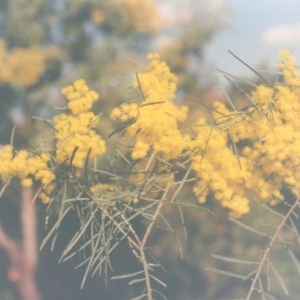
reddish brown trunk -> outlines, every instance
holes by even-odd
[[[22,235],[23,237],[20,245],[16,242],[7,236],[0,224],[0,245],[8,254],[10,260],[10,264],[8,272],[8,276],[9,280],[15,283],[22,299],[25,300],[42,300],[35,280],[35,271],[38,259],[38,255],[36,235],[36,220],[35,207],[30,205],[33,195],[32,188],[22,188],[21,199],[21,221]]]

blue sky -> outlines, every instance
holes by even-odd
[[[218,68],[237,75],[248,76],[252,74],[249,70],[228,53],[228,49],[249,64],[255,68],[263,64],[268,66],[268,68],[275,69],[280,50],[287,48],[296,58],[296,64],[300,65],[300,0],[226,0],[223,4],[229,14],[228,18],[229,24],[228,28],[216,35],[210,44],[207,49],[207,60],[214,68]]]

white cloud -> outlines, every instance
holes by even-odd
[[[277,25],[266,30],[263,34],[263,41],[268,44],[275,44],[291,46],[291,45],[298,44],[300,41],[300,21],[299,23],[289,24],[285,24]]]

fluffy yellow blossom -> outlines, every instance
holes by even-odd
[[[282,69],[283,75],[287,83],[291,85],[300,85],[300,82],[299,73],[295,67],[295,58],[290,55],[289,54],[288,50],[283,50],[280,55],[282,61],[278,63],[279,68]]]
[[[263,112],[260,117],[261,123],[265,123],[260,133],[254,141],[253,146],[244,150],[244,154],[247,160],[249,170],[256,170],[246,184],[250,188],[255,191],[264,200],[273,204],[283,200],[283,196],[280,192],[284,184],[289,184],[296,196],[298,196],[300,184],[298,183],[300,170],[299,164],[300,128],[299,114],[300,110],[300,98],[299,87],[295,86],[300,84],[300,76],[294,65],[294,59],[289,55],[288,51],[284,51],[280,54],[283,60],[279,65],[282,69],[283,75],[289,86],[275,85],[274,92],[274,100],[271,108],[266,105]],[[253,99],[257,101],[257,90],[253,94]],[[256,116],[256,120],[258,120],[259,109],[251,119]]]
[[[178,107],[172,103],[176,89],[176,78],[165,63],[161,61],[158,54],[150,54],[148,71],[138,75],[138,79],[132,84],[137,88],[141,89],[142,99],[139,103],[126,103],[112,111],[111,118],[124,122],[125,134],[133,143],[131,157],[137,161],[134,167],[134,171],[127,179],[128,186],[143,187],[140,196],[130,190],[120,192],[119,187],[103,184],[94,185],[90,189],[93,196],[102,208],[106,209],[115,204],[116,199],[123,200],[135,204],[145,195],[154,198],[166,187],[174,184],[172,159],[179,159],[184,151],[191,158],[193,171],[197,179],[194,192],[200,203],[204,203],[210,193],[224,207],[229,209],[231,217],[238,217],[249,212],[249,203],[254,197],[271,205],[275,205],[284,200],[283,188],[287,186],[295,196],[299,196],[300,184],[300,75],[294,65],[294,60],[287,51],[282,51],[279,66],[287,84],[260,85],[252,93],[252,105],[241,111],[229,109],[224,103],[215,102],[211,125],[201,118],[194,124],[192,136],[183,132],[179,127],[187,118],[188,109],[184,106]],[[56,160],[58,164],[67,162],[78,168],[82,168],[88,156],[92,157],[103,155],[106,146],[104,140],[96,133],[95,126],[99,118],[90,111],[94,101],[98,101],[99,95],[90,89],[82,79],[61,90],[69,101],[70,114],[61,114],[54,119],[56,143]],[[16,152],[9,145],[3,147],[0,153],[0,178],[3,183],[8,183],[11,178],[18,177],[23,187],[30,187],[36,179],[41,183],[43,188],[39,197],[46,203],[50,201],[55,187],[55,176],[48,166],[50,158],[47,153],[32,154],[24,150]],[[142,160],[153,150],[151,160]]]
[[[178,158],[187,148],[193,158],[193,169],[199,179],[193,190],[202,204],[210,192],[224,207],[229,208],[231,216],[238,217],[249,211],[249,204],[248,191],[252,191],[253,195],[273,205],[284,199],[281,191],[284,184],[290,184],[293,192],[299,191],[300,174],[299,170],[300,160],[298,151],[300,140],[300,125],[298,121],[300,116],[300,109],[299,92],[296,85],[300,85],[299,76],[293,64],[293,59],[287,53],[283,53],[281,66],[286,82],[292,86],[285,86],[276,84],[272,87],[261,85],[253,92],[252,97],[254,104],[243,111],[231,111],[223,103],[215,102],[213,116],[214,124],[210,127],[202,118],[195,126],[196,135],[192,137],[182,134],[178,125],[186,120],[187,108],[174,106],[172,102],[176,88],[176,79],[165,63],[161,62],[158,54],[149,54],[149,71],[138,75],[138,79],[133,85],[141,89],[144,99],[139,105],[127,104],[113,110],[111,117],[115,119],[119,119],[123,122],[131,121],[125,131],[125,135],[130,138],[135,137],[135,142],[131,155],[133,159],[143,159],[151,149],[161,154],[166,160]],[[240,142],[246,142],[250,145],[243,149],[238,147]],[[143,181],[140,174],[138,178]]]
[[[208,193],[212,193],[222,206],[229,208],[232,216],[237,217],[249,211],[249,200],[245,196],[247,191],[251,191],[250,194],[265,202],[275,205],[285,199],[281,192],[284,185],[289,185],[295,196],[299,196],[300,182],[300,89],[300,76],[294,65],[294,60],[287,51],[282,51],[281,56],[282,61],[278,64],[288,85],[275,84],[273,87],[261,85],[251,94],[255,105],[241,111],[231,111],[222,103],[216,102],[214,106],[215,110],[213,114],[214,122],[214,127],[205,125],[202,119],[198,122],[202,124],[195,138],[189,145],[194,154],[193,168],[199,179],[194,190],[200,202],[204,202]],[[250,145],[238,150],[239,142],[246,142]]]
[[[186,118],[188,109],[184,106],[180,108],[171,103],[164,103],[155,105],[141,106],[140,109],[140,113],[138,118],[135,123],[128,127],[126,131],[126,136],[131,137],[136,135],[136,143],[132,153],[132,158],[137,159],[146,156],[146,155],[151,146],[155,151],[164,155],[165,159],[173,159],[179,157],[180,155],[187,145],[184,143],[185,139],[178,127],[178,122],[183,122]]]
[[[31,187],[33,184],[32,180],[30,178],[26,178],[21,181],[21,185],[24,187]]]
[[[54,190],[56,186],[55,182],[51,182],[51,183],[43,187],[43,189],[39,195],[39,197],[42,201],[42,202],[46,204],[50,202],[51,201],[51,197],[50,195]]]
[[[68,106],[72,113],[72,115],[61,114],[54,119],[55,124],[56,148],[56,158],[58,163],[62,163],[66,161],[70,162],[71,157],[73,157],[72,164],[76,167],[83,167],[85,161],[87,157],[88,153],[90,153],[89,157],[91,158],[102,155],[106,150],[106,145],[104,140],[97,133],[94,129],[95,125],[99,118],[93,112],[89,112],[92,106],[93,102],[98,100],[99,96],[95,91],[89,89],[84,80],[82,79],[73,82],[75,83],[62,89],[62,93],[66,96],[69,101]]]
[[[221,202],[222,206],[229,208],[231,211],[233,216],[237,217],[249,212],[249,200],[245,197],[246,190],[244,186],[244,180],[250,176],[245,167],[245,161],[241,158],[239,162],[235,154],[228,148],[227,144],[228,142],[227,133],[211,127],[207,125],[199,128],[198,132],[194,140],[190,142],[191,155],[193,158],[193,164],[192,166],[199,180],[194,188],[194,192],[197,196],[200,203],[204,203],[208,194],[211,193],[214,195],[215,199]],[[198,124],[203,121],[199,120]]]
[[[272,102],[273,100],[273,98],[274,92],[272,88],[264,86],[265,85],[260,85],[253,93],[253,98],[257,104],[267,104]]]
[[[114,119],[118,118],[124,122],[129,120],[133,120],[132,124],[128,126],[125,133],[127,137],[135,137],[136,141],[131,155],[133,159],[139,159],[145,157],[150,149],[162,154],[164,159],[168,160],[178,158],[181,154],[183,150],[187,148],[189,137],[182,134],[179,128],[179,124],[184,122],[187,117],[188,109],[186,106],[178,107],[172,103],[176,89],[176,79],[175,75],[171,73],[166,63],[161,61],[159,54],[149,54],[148,59],[150,60],[149,67],[149,72],[138,75],[139,81],[134,82],[134,87],[140,87],[145,98],[138,107],[136,104],[125,104],[113,110],[110,117]]]
[[[40,155],[34,154],[30,155],[26,150],[22,150],[14,155],[13,152],[13,148],[9,145],[4,146],[0,155],[0,178],[3,183],[8,183],[10,179],[14,177],[18,177],[21,181],[21,185],[25,187],[30,187],[33,183],[33,179],[40,181],[44,187],[51,184],[55,178],[54,174],[50,168],[48,168],[48,162],[50,159],[49,154],[43,153]]]
[[[123,122],[137,118],[139,111],[138,105],[135,103],[132,103],[128,104],[124,104],[121,106],[114,109],[113,110],[110,115],[112,119],[114,119],[118,118]]]
[[[177,87],[176,85],[177,79],[175,75],[171,73],[170,69],[164,61],[161,61],[159,53],[150,53],[148,56],[149,63],[148,67],[150,72],[143,73],[138,75],[139,81],[134,81],[134,87],[138,88],[140,83],[143,94],[146,98],[145,103],[157,102],[170,102],[174,99],[175,93]]]
[[[83,79],[78,79],[80,80],[75,81],[73,85],[70,85],[66,87],[62,88],[61,92],[69,100],[68,107],[74,116],[75,115],[79,115],[79,114],[88,112],[92,108],[93,102],[97,101],[99,99],[99,95],[96,91],[90,90]]]

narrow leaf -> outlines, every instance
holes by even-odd
[[[93,225],[92,223],[91,228],[91,255],[89,259],[89,263],[86,269],[84,276],[82,280],[81,286],[82,288],[86,280],[87,276],[91,269],[93,264],[93,260],[96,254],[98,247],[99,242],[100,240],[100,236],[101,236],[100,232],[97,234],[94,235],[98,237],[97,238],[95,245],[94,243]]]
[[[222,91],[231,107],[235,112],[237,110],[230,98],[228,94],[224,88],[221,84],[219,80],[218,79],[218,83],[221,88]]]
[[[248,278],[252,278],[250,277],[257,273],[258,270],[255,270],[246,275],[243,279],[244,281],[250,279]]]
[[[74,149],[70,158],[70,162],[69,166],[70,164],[70,168],[72,171],[72,164],[76,153],[79,148],[79,146],[76,146]]]
[[[229,220],[233,222],[247,230],[262,236],[269,236],[269,235],[251,227],[250,227],[247,225],[235,219],[229,218]]]
[[[244,279],[244,276],[229,272],[222,270],[211,268],[207,268],[203,270],[207,271],[217,273],[217,274],[229,276],[241,279]]]
[[[62,214],[55,224],[51,229],[50,231],[44,239],[40,247],[40,251],[42,249],[48,240],[52,235],[55,231],[56,230],[57,230],[61,222],[61,221],[66,215],[70,210],[73,207],[69,206]]]
[[[229,50],[227,51],[232,55],[238,60],[252,71],[260,78],[265,82],[271,85],[271,83],[261,75],[255,70],[241,59],[234,54],[234,53]]]
[[[245,80],[239,77],[229,73],[220,69],[216,69],[217,71],[226,75],[237,80],[247,84],[255,88],[257,88],[257,85],[251,82]]]
[[[145,294],[131,299],[132,300],[137,300],[146,299],[147,298],[147,294]]]
[[[179,205],[185,207],[199,209],[207,212],[213,215],[215,214],[211,211],[199,205],[195,205],[187,203],[178,202],[174,202],[172,203],[166,203],[163,205]]]
[[[92,147],[90,147],[87,154],[85,162],[85,172],[84,170],[85,176],[86,186],[87,186],[89,190],[90,190],[88,178],[88,165],[89,159],[92,149]]]
[[[167,285],[163,282],[157,278],[151,275],[149,276],[160,284],[165,287],[167,287]]]
[[[163,294],[158,291],[154,289],[152,289],[154,295],[154,293],[156,293],[160,295],[164,300],[168,300],[167,299]]]
[[[130,277],[133,277],[144,272],[145,271],[140,271],[138,272],[132,273],[123,275],[115,276],[111,277],[111,279],[122,279]]]
[[[269,262],[270,266],[273,272],[282,288],[285,294],[288,295],[288,290],[281,276],[277,270],[269,260]]]
[[[242,167],[239,154],[236,144],[234,141],[234,140],[230,131],[229,129],[228,132],[227,131],[230,141],[231,139],[232,148],[233,146],[233,151],[237,159],[239,166],[240,169],[242,169]]]
[[[204,102],[190,95],[186,94],[184,94],[188,97],[192,99],[206,107],[213,111],[217,112],[219,114],[225,117],[228,117],[225,114],[219,111],[212,106],[211,106]]]
[[[239,85],[234,82],[229,78],[226,76],[223,77],[226,79],[233,85],[243,94],[247,97],[246,98],[253,104],[251,106],[243,108],[241,111],[244,111],[246,108],[246,110],[251,107],[256,107],[257,104],[255,102],[248,93],[245,92]]]
[[[253,265],[255,264],[259,264],[258,262],[248,261],[236,259],[228,257],[221,256],[212,254],[211,257],[213,257],[213,258],[229,262],[240,263],[245,264],[249,264]]]
[[[97,209],[96,209],[91,213],[90,217],[82,229],[78,230],[74,235],[72,239],[65,250],[64,251],[61,257],[60,262],[66,254],[70,251],[80,238],[85,232],[86,229],[89,225],[93,219],[95,214],[97,211]]]
[[[300,237],[298,233],[298,231],[291,217],[289,217],[289,220],[291,224],[293,231],[297,237]]]
[[[263,203],[261,203],[262,206],[269,211],[274,214],[282,218],[284,217],[284,216],[273,209],[269,206]]]
[[[267,264],[267,272],[266,276],[267,282],[267,289],[269,293],[271,290],[271,284],[270,269],[270,264]]]
[[[258,282],[259,280],[260,291],[262,299],[262,300],[266,300],[265,296],[264,295],[264,290],[263,285],[261,279],[261,278],[259,275]]]
[[[162,104],[167,102],[161,101],[159,102],[152,102],[140,105],[139,107],[143,107],[151,105]]]
[[[139,278],[141,279],[136,279],[129,282],[128,285],[132,285],[140,282],[145,281],[145,278]]]
[[[143,92],[141,84],[139,78],[138,74],[136,71],[136,76],[138,84],[140,90],[144,100],[146,100],[146,98]]]
[[[288,248],[288,253],[293,261],[295,265],[296,266],[299,273],[300,275],[300,264],[298,260],[295,256],[293,252],[292,252],[290,248]]]
[[[274,300],[279,300],[279,299],[274,297],[268,293],[264,292],[261,292],[261,294],[267,297],[267,299]]]

